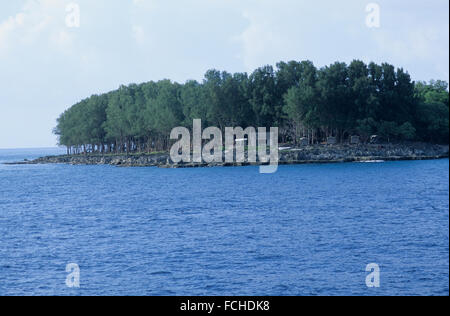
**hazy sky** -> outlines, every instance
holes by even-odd
[[[146,0],[15,0],[0,2],[0,148],[37,147],[55,146],[56,138],[51,131],[59,114],[74,103],[95,93],[102,93],[118,88],[121,84],[138,83],[166,78],[181,82],[190,79],[201,80],[207,69],[214,68],[231,72],[250,72],[262,65],[275,63],[281,60],[311,60],[320,67],[338,60],[348,62],[355,58],[380,63],[386,61],[408,70],[414,80],[449,79],[449,0],[386,0],[380,1],[342,0]],[[372,2],[378,4],[380,9],[380,28],[369,28],[366,24],[366,6]],[[73,26],[73,11],[65,12],[69,3],[79,4],[80,12],[80,27],[68,27],[66,19],[69,13],[69,26]]]

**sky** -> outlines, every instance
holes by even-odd
[[[354,0],[337,1],[333,0],[72,0],[15,0],[0,2],[0,148],[55,147],[58,141],[52,133],[57,118],[63,111],[84,98],[116,89],[121,85],[166,79],[182,82],[191,79],[201,80],[207,70],[213,68],[230,72],[250,72],[261,66],[289,60],[311,60],[318,68],[339,61],[348,62],[358,59],[368,62],[387,62],[407,70],[415,81],[432,79],[449,80],[449,0],[380,0],[376,1]]]

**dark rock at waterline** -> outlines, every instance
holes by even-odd
[[[300,148],[292,148],[279,151],[279,164],[325,163],[379,160],[393,161],[394,160],[417,160],[449,158],[449,146],[437,145],[422,143],[411,143],[409,144],[366,144],[322,145],[304,146]],[[133,155],[119,154],[108,154],[104,155],[96,154],[68,156],[67,155],[42,157],[32,161],[25,161],[14,163],[6,163],[19,165],[32,164],[61,164],[84,165],[110,165],[124,167],[145,167],[154,166],[166,168],[189,168],[223,166],[237,166],[258,165],[262,163],[212,163],[208,164],[204,163],[173,163],[168,153],[161,154],[137,154]]]

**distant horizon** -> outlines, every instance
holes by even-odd
[[[66,146],[56,146],[52,147],[44,146],[42,147],[25,147],[7,148],[0,148],[0,150],[28,150],[45,149],[65,149]]]

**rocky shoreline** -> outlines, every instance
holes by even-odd
[[[280,150],[279,155],[279,165],[318,163],[339,163],[348,162],[385,161],[420,160],[449,158],[449,146],[420,143],[411,143],[409,144],[367,144],[351,145],[347,144],[339,145],[318,145]],[[163,153],[159,154],[107,154],[103,155],[99,154],[77,155],[70,156],[66,155],[42,157],[32,161],[25,161],[6,164],[13,165],[60,164],[83,165],[110,165],[124,167],[150,167],[173,168],[211,167],[218,166],[234,166],[261,165],[261,163],[213,163],[209,164],[201,163],[173,163],[168,153]]]

